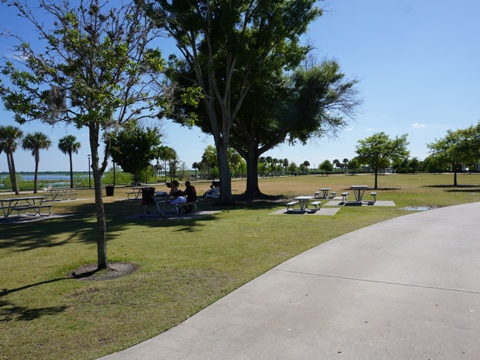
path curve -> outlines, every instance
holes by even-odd
[[[176,327],[152,339],[121,352],[106,356],[103,360],[141,359],[145,360],[230,359],[277,360],[281,359],[398,360],[415,359],[480,360],[480,229],[478,223],[480,216],[480,203],[473,203],[410,214],[367,227],[342,236],[316,247],[285,262],[226,296]]]

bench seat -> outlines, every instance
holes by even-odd
[[[77,194],[79,193],[75,192],[68,192],[66,193],[65,194],[66,198],[71,200],[75,200],[77,198]]]
[[[139,193],[137,192],[127,192],[126,195],[127,195],[127,199],[130,199],[130,195],[131,195],[135,198],[133,199],[138,199],[139,195]]]
[[[374,199],[373,202],[374,204],[376,202],[376,198],[377,194],[376,192],[371,192],[371,194],[370,194],[373,198]]]
[[[318,210],[321,208],[321,201],[315,201],[311,203],[312,207],[313,205],[317,211]]]
[[[194,202],[189,202],[178,204],[173,204],[171,205],[175,206],[177,215],[181,214],[180,213],[180,210],[185,207],[192,206],[193,206],[193,211],[191,212],[196,212],[197,210],[197,208],[196,201]]]
[[[24,211],[26,216],[27,215],[32,216],[38,215],[43,216],[50,216],[51,214],[51,210],[52,204],[44,204],[40,205],[18,205],[11,208],[12,211],[16,211],[17,213],[17,217],[20,218],[20,212]],[[41,213],[41,209],[48,209],[48,213],[44,214]],[[34,210],[34,212],[29,212],[29,210]]]
[[[287,206],[287,211],[289,211],[291,207],[292,211],[297,203],[298,205],[298,201],[291,201],[293,202],[289,202],[285,205]]]
[[[349,194],[349,192],[343,192],[342,194],[341,192],[342,198],[342,202],[346,202],[347,200],[347,198]]]

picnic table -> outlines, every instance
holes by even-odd
[[[65,199],[75,199],[78,192],[74,192],[74,189],[68,188],[54,187],[50,187],[52,188],[44,189],[45,194],[46,192],[45,201],[57,201]]]
[[[314,196],[298,196],[293,199],[300,201],[299,202],[300,208],[302,211],[306,209],[308,209],[308,204],[309,200],[310,200],[314,198]]]
[[[315,192],[315,198],[319,198],[328,199],[328,195],[331,188],[320,188],[319,191]],[[321,197],[320,195],[321,193]]]
[[[20,218],[20,212],[25,212],[25,215],[33,216],[40,215],[48,216],[51,215],[51,205],[46,205],[42,203],[46,198],[46,196],[28,196],[26,197],[0,198],[0,203],[2,210],[4,219],[8,219],[13,212],[17,212],[17,218]],[[41,209],[48,209],[48,214],[43,214],[41,213]]]
[[[189,206],[193,206],[193,212],[197,211],[196,201],[194,202],[181,203],[175,204],[171,204],[172,198],[167,195],[162,195],[158,196],[153,196],[153,198],[157,211],[153,213],[148,213],[147,208],[149,204],[144,204],[144,215],[152,214],[156,214],[164,216],[170,215],[169,214],[178,216],[182,207]]]
[[[130,196],[133,196],[134,199],[138,199],[142,194],[142,189],[145,187],[141,186],[132,186],[129,192],[127,192],[127,199],[130,199]]]
[[[366,185],[353,185],[350,187],[354,194],[357,203],[362,203],[363,199],[363,194],[364,196],[365,190],[369,187]]]

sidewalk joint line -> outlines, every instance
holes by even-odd
[[[433,286],[421,285],[410,284],[404,283],[390,282],[386,281],[374,280],[355,278],[339,276],[334,275],[318,274],[303,272],[287,270],[277,269],[272,269],[279,272],[285,272],[297,274],[301,274],[305,275],[322,277],[338,279],[364,282],[384,284],[401,286],[421,288],[439,290],[466,293],[471,294],[480,295],[480,291],[475,291],[456,289],[437,287]]]

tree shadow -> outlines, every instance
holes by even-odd
[[[18,288],[10,289],[2,289],[0,292],[0,297],[2,297],[15,292],[27,289],[35,286],[47,284],[64,280],[68,280],[68,278],[64,277],[66,278],[60,278],[39,282],[32,284],[26,285]]]
[[[67,306],[60,306],[37,308],[30,308],[23,306],[18,306],[6,300],[0,300],[0,322],[23,321],[31,321],[39,318],[43,316],[55,315],[64,312],[67,308]],[[59,278],[35,283],[12,289],[2,289],[0,292],[0,297],[6,296],[12,293],[28,289],[37,286],[65,280],[68,278]]]
[[[437,184],[433,185],[424,185],[424,187],[439,188],[477,188],[480,186],[478,185],[456,185],[456,186],[452,184],[449,185],[445,184]]]
[[[63,312],[68,308],[65,306],[59,306],[39,308],[28,308],[23,306],[19,306],[15,305],[10,302],[4,300],[0,300],[0,322],[23,321],[31,321],[39,318],[44,316],[55,315]]]

